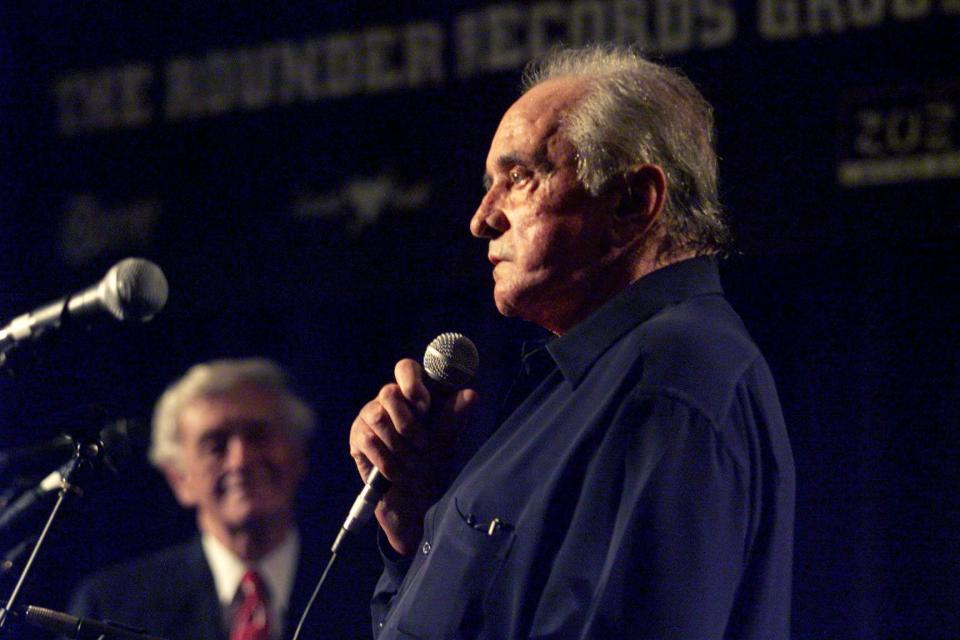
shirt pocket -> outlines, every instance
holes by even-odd
[[[484,604],[513,545],[515,534],[512,524],[491,513],[473,513],[464,511],[455,500],[433,532],[426,535],[418,552],[428,557],[414,579],[413,584],[405,585],[408,603],[402,604],[397,612],[397,630],[407,636],[424,640],[463,640],[476,637],[484,618]]]

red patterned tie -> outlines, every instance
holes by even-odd
[[[269,640],[270,634],[266,588],[260,576],[254,570],[247,570],[241,580],[238,592],[242,599],[233,619],[230,640]]]

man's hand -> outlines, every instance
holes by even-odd
[[[376,508],[376,516],[391,546],[403,556],[413,553],[422,534],[423,518],[427,510],[438,497],[443,487],[439,486],[442,463],[449,454],[457,428],[476,399],[476,393],[469,389],[461,390],[448,398],[445,406],[434,411],[431,424],[425,424],[423,419],[430,410],[432,399],[423,381],[424,372],[420,364],[409,358],[397,363],[394,373],[396,381],[381,388],[378,396],[364,406],[353,423],[350,434],[350,451],[361,477],[365,482],[375,465],[393,485]]]

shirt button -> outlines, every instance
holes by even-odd
[[[421,548],[421,552],[425,555],[429,554],[431,550],[431,545],[429,541],[424,541]]]

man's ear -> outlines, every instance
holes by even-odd
[[[667,195],[667,182],[665,174],[660,166],[652,164],[639,164],[631,167],[624,173],[622,186],[623,192],[615,213],[618,218],[640,224],[644,231],[650,228],[659,217],[663,209]]]
[[[197,502],[190,485],[184,473],[173,463],[163,464],[162,471],[172,492],[180,505],[185,508],[191,508],[196,506]]]

